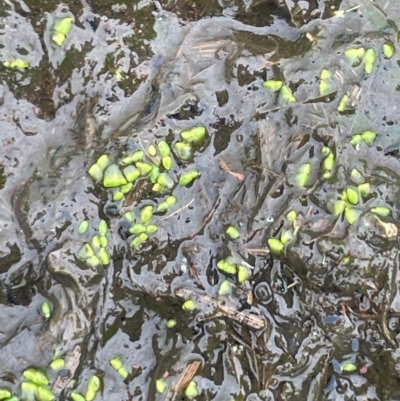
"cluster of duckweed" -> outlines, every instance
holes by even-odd
[[[101,265],[106,266],[110,263],[110,255],[107,250],[109,241],[107,236],[109,229],[106,220],[101,220],[98,225],[98,230],[93,233],[93,230],[89,230],[90,226],[89,221],[85,220],[79,224],[78,230],[81,235],[91,236],[90,241],[85,242],[83,246],[79,250],[76,257],[83,262],[89,267],[94,268]]]
[[[53,43],[60,47],[62,47],[66,39],[66,38],[70,31],[74,20],[70,17],[56,17],[51,30],[51,38]],[[15,69],[24,69],[29,67],[30,65],[29,61],[25,60],[21,58],[14,58],[4,61],[3,63],[5,67]]]
[[[20,399],[26,401],[54,401],[57,397],[50,388],[51,382],[48,376],[58,377],[66,366],[64,358],[57,358],[52,361],[49,366],[51,373],[48,373],[45,369],[36,367],[31,367],[23,371],[22,374],[23,380],[20,385],[20,392],[19,396],[13,395],[9,389],[5,388],[0,388],[0,400],[5,401],[17,401]],[[73,401],[93,401],[101,388],[101,380],[97,375],[93,375],[89,380],[85,396],[76,392],[71,392],[70,397]],[[122,367],[122,359],[115,358],[109,362],[114,366],[117,359],[121,362],[117,372],[124,378],[128,377],[128,372]]]
[[[148,148],[146,153],[144,150],[138,150],[125,157],[118,163],[112,163],[110,159],[107,155],[102,155],[90,168],[88,172],[92,179],[97,183],[101,182],[104,188],[111,188],[113,191],[113,201],[119,201],[134,188],[135,183],[143,179],[147,180],[152,184],[151,189],[156,194],[164,194],[172,190],[176,184],[173,177],[169,172],[173,166],[173,159],[171,149],[167,142],[162,140],[157,145],[151,144]],[[190,136],[187,142],[177,142],[175,145],[178,157],[184,160],[191,156],[194,148],[190,142]],[[179,179],[178,185],[182,186],[188,185],[200,174],[195,169],[190,171],[183,172]],[[199,132],[204,133],[203,136],[195,135],[196,143],[204,143],[206,131],[204,127],[194,127],[195,133]],[[179,145],[187,146],[187,151],[183,152]],[[182,132],[181,136],[186,132],[191,132],[194,130]]]
[[[263,86],[269,91],[272,92],[277,93],[277,103],[280,104],[287,104],[292,103],[296,101],[296,99],[293,94],[292,91],[288,85],[284,85],[282,80],[269,80],[265,82],[264,82]]]
[[[56,396],[49,388],[50,382],[47,375],[46,371],[41,369],[31,367],[33,368],[26,369],[23,373],[23,377],[28,381],[23,381],[21,384],[21,398],[24,400],[51,401],[55,400]]]
[[[176,204],[177,200],[175,196],[171,194],[176,185],[183,186],[189,185],[199,176],[199,172],[193,168],[181,173],[176,184],[175,175],[170,172],[174,164],[174,156],[170,146],[164,139],[156,143],[150,144],[147,149],[138,149],[125,156],[118,162],[112,162],[108,155],[101,155],[88,171],[94,182],[112,191],[112,199],[116,202],[122,201],[127,194],[134,190],[137,183],[145,181],[151,187],[151,191],[157,196],[165,196],[155,208],[151,205],[141,206],[137,217],[133,211],[129,211],[124,214],[124,219],[132,224],[128,231],[131,235],[130,244],[132,248],[138,249],[148,240],[149,236],[156,233],[159,228],[152,221],[154,213],[166,213]],[[181,139],[174,144],[175,155],[180,159],[186,161],[192,157],[197,149],[203,145],[206,139],[206,130],[202,125],[180,133]],[[104,263],[102,255],[96,255],[93,244],[86,243],[78,253],[78,258],[85,261],[89,266],[94,267],[94,261],[104,265],[109,263],[109,257],[108,253],[108,263]]]
[[[196,398],[199,394],[199,392],[196,381],[192,380],[187,384],[185,391],[185,397],[188,399],[192,399]],[[162,394],[166,392],[168,388],[168,384],[166,380],[163,378],[161,378],[156,380],[156,389],[158,393]]]
[[[353,167],[350,173],[350,180],[356,185],[351,185],[338,192],[335,197],[326,203],[327,212],[339,218],[343,217],[349,225],[355,224],[363,213],[371,213],[377,216],[386,217],[391,214],[391,209],[385,205],[377,204],[371,207],[369,201],[375,193],[360,171]],[[279,236],[267,240],[269,248],[273,254],[280,255],[284,250],[286,245],[295,239],[297,213],[291,210],[286,216],[283,227]],[[366,49],[361,47],[346,50],[344,55],[352,67],[362,66],[366,77],[373,72],[377,58],[375,49]],[[325,144],[321,150],[322,158],[320,168],[322,179],[329,180],[333,178],[336,160],[335,150]],[[312,168],[311,163],[305,162],[298,167],[296,173],[288,178],[290,184],[305,188],[309,186]],[[360,133],[353,134],[349,140],[349,144],[357,150],[363,146],[372,147],[377,137],[376,131],[368,130]],[[324,69],[320,73],[319,88],[320,95],[331,93],[333,86],[333,78],[330,70]],[[262,84],[266,89],[273,92],[281,91],[285,87],[281,81],[273,79]],[[345,112],[349,106],[350,96],[347,92],[339,101],[337,108],[338,113]],[[382,45],[382,54],[385,59],[390,59],[394,53],[394,47],[391,43],[387,42]],[[235,271],[234,265],[226,261],[220,261],[219,268],[231,274]],[[363,204],[368,200],[368,207]],[[290,101],[295,101],[294,95]]]
[[[343,53],[346,59],[353,68],[362,65],[364,69],[364,73],[367,75],[371,74],[374,70],[377,56],[376,52],[373,48],[367,49],[362,47],[348,49]],[[263,85],[269,92],[277,93],[277,104],[282,105],[289,104],[297,101],[288,84],[284,84],[283,80],[271,79],[264,82]],[[333,91],[334,81],[331,71],[327,69],[323,69],[320,74],[319,91],[319,95],[326,95]],[[350,106],[350,95],[346,92],[339,101],[337,109],[340,113],[346,112]],[[382,45],[382,54],[385,59],[390,59],[394,53],[394,47],[392,43],[387,42]]]
[[[100,377],[96,375],[94,375],[89,379],[86,391],[84,397],[81,393],[75,392],[71,392],[70,397],[73,401],[92,401],[95,399],[101,388],[102,384]]]
[[[127,368],[124,364],[122,357],[118,356],[116,356],[109,361],[110,364],[124,380],[128,377],[130,373]]]
[[[0,390],[0,400],[7,401],[18,401],[18,396],[17,398],[14,394],[13,396],[11,392],[9,389],[1,387]]]

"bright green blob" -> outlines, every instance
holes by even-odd
[[[375,214],[379,215],[383,217],[389,216],[391,212],[391,211],[388,207],[379,206],[371,208],[371,212]]]
[[[153,215],[153,206],[148,205],[143,207],[140,212],[140,217],[143,224],[145,224],[149,222],[152,219]]]
[[[284,230],[281,235],[280,239],[281,243],[285,245],[286,244],[292,241],[294,237],[292,230]]]
[[[6,398],[8,398],[12,396],[12,394],[8,389],[4,388],[0,388],[0,400],[2,400]]]
[[[124,194],[121,191],[117,190],[113,193],[113,201],[117,202],[123,199],[124,198]]]
[[[279,255],[281,254],[284,248],[284,245],[279,239],[275,238],[269,238],[268,241],[268,245],[272,253]]]
[[[192,381],[190,381],[185,391],[185,396],[190,399],[196,398],[197,397],[199,393],[198,391],[196,382]]]
[[[139,169],[141,175],[143,176],[147,176],[152,170],[153,166],[147,163],[143,162],[138,162],[135,164],[138,169]]]
[[[170,147],[166,141],[163,140],[158,143],[158,148],[160,153],[162,157],[166,157],[170,156],[171,152],[171,151]]]
[[[56,18],[52,29],[53,31],[61,33],[65,36],[67,36],[70,31],[72,24],[73,21],[71,17],[65,17],[63,18]]]
[[[279,102],[282,103],[291,103],[296,101],[296,100],[291,90],[288,86],[284,85],[283,85],[279,93]]]
[[[165,172],[159,175],[157,179],[157,183],[163,187],[170,189],[172,189],[175,183],[174,182],[172,178]]]
[[[9,68],[18,69],[24,69],[28,67],[29,67],[29,62],[21,59],[10,59],[7,61],[3,62],[4,66]]]
[[[100,378],[96,375],[93,375],[89,380],[88,385],[88,391],[98,392],[100,390],[101,386],[101,382]]]
[[[127,166],[123,171],[125,177],[128,182],[132,182],[136,180],[141,174],[140,170],[139,170],[133,166]]]
[[[345,212],[345,218],[347,222],[351,225],[355,223],[359,218],[362,212],[361,210],[352,206],[347,206],[345,209],[344,214]]]
[[[96,164],[103,170],[111,164],[111,161],[108,156],[104,154],[105,155],[100,156],[97,161]]]
[[[283,82],[279,80],[268,80],[263,83],[263,87],[268,90],[272,92],[276,92],[280,90],[282,88]]]
[[[106,250],[105,248],[101,248],[98,254],[99,257],[102,264],[104,265],[108,265],[110,262],[110,256]]]
[[[146,231],[146,226],[142,224],[137,223],[133,225],[129,230],[130,233],[133,234],[137,235],[142,233]]]
[[[163,379],[157,379],[156,382],[156,388],[157,392],[162,394],[163,393],[167,390],[168,386],[165,380]]]
[[[247,267],[239,265],[238,268],[238,282],[241,283],[242,283],[250,279],[251,277],[251,271]]]
[[[296,220],[297,216],[297,212],[293,210],[291,210],[291,211],[287,213],[286,217],[290,223],[291,222],[292,222]]]
[[[85,397],[81,394],[76,392],[72,392],[70,395],[71,399],[74,401],[86,401]]]
[[[148,149],[148,153],[151,157],[155,157],[157,154],[157,147],[156,149],[155,145],[151,144],[152,145],[149,145]]]
[[[118,357],[112,358],[109,362],[112,367],[116,370],[118,371],[123,365],[123,362],[121,357],[119,355]]]
[[[239,238],[240,236],[240,234],[237,228],[233,227],[234,226],[229,226],[226,230],[226,234],[233,240],[235,240]]]
[[[345,200],[354,205],[356,205],[359,203],[359,199],[358,190],[354,188],[350,187],[346,189],[344,194],[345,196]]]
[[[231,283],[229,280],[224,280],[221,284],[218,293],[220,296],[224,296],[231,295],[232,293],[233,288]]]
[[[89,222],[86,220],[83,221],[79,224],[78,231],[80,234],[84,234],[88,229],[89,227]]]
[[[182,305],[182,309],[186,311],[193,311],[196,307],[195,302],[193,300],[189,299]]]
[[[162,163],[163,167],[167,170],[169,170],[171,169],[173,165],[173,161],[172,157],[168,156],[166,156],[162,158]]]
[[[150,234],[157,232],[158,228],[156,225],[151,225],[151,224],[147,226],[146,229],[147,233],[151,233]]]
[[[357,366],[353,363],[347,362],[342,365],[342,371],[345,372],[352,372],[357,370]]]
[[[92,179],[96,182],[102,181],[101,180],[103,176],[103,171],[99,165],[98,164],[94,164],[89,168],[88,173]]]
[[[24,401],[35,401],[38,387],[36,384],[28,382],[22,382],[21,385],[21,399]]]
[[[56,397],[55,394],[48,389],[40,386],[40,387],[37,388],[37,391],[36,396],[38,401],[51,401],[55,400]]]
[[[57,371],[63,369],[65,365],[65,360],[63,358],[59,358],[54,360],[50,363],[50,368],[53,370]]]
[[[349,97],[346,93],[341,99],[338,106],[337,110],[340,112],[344,112],[346,110],[349,99]]]
[[[184,186],[188,185],[195,179],[199,176],[199,172],[196,170],[191,170],[193,171],[188,171],[183,173],[180,177],[179,180],[179,184],[180,186]]]
[[[23,375],[24,377],[29,380],[33,383],[39,386],[46,386],[50,383],[45,372],[41,370],[32,368],[31,368],[24,370]]]
[[[171,195],[172,196],[168,196],[165,200],[166,203],[170,206],[171,206],[175,205],[177,200],[175,196]]]
[[[362,184],[365,180],[361,173],[355,168],[351,171],[350,176],[353,182],[355,182],[357,184]]]
[[[106,168],[104,172],[103,183],[104,187],[108,188],[112,188],[121,186],[126,184],[127,182],[125,178],[120,170],[116,164],[111,164]]]
[[[190,131],[183,131],[181,134],[181,138],[186,142],[199,145],[203,143],[206,137],[206,130],[203,126],[193,127]]]
[[[94,268],[100,266],[101,263],[99,258],[95,255],[86,260],[85,263],[86,263],[88,267]]]
[[[177,142],[175,145],[177,156],[182,160],[189,160],[192,156],[193,151],[191,145],[185,142]]]
[[[375,132],[371,131],[366,131],[361,134],[361,137],[365,144],[370,147],[372,146],[377,136]]]
[[[221,260],[217,262],[217,266],[219,270],[226,274],[232,275],[236,274],[237,270],[237,267],[235,263],[232,263],[226,260]]]
[[[166,322],[168,323],[166,324],[168,328],[172,328],[176,326],[177,323],[176,320],[172,319],[170,319]]]
[[[93,236],[92,240],[91,241],[91,245],[93,249],[97,251],[100,247],[101,246],[100,243],[100,237],[98,236]]]
[[[324,171],[329,171],[333,170],[335,161],[335,157],[334,157],[333,153],[331,153],[323,160],[322,167]]]
[[[93,256],[94,254],[93,248],[92,248],[90,244],[86,243],[79,249],[77,256],[78,259],[83,261]]]
[[[333,215],[338,216],[343,212],[346,206],[346,202],[343,200],[335,200],[337,201],[332,201],[332,202],[328,204],[328,206],[330,210]]]
[[[393,56],[394,52],[394,46],[390,43],[384,43],[382,47],[382,51],[386,59],[390,59]]]
[[[143,159],[144,155],[144,152],[140,150],[134,152],[130,157],[132,163],[134,163],[138,162]]]
[[[169,207],[168,203],[165,201],[164,201],[160,203],[157,207],[156,211],[160,213],[167,211]]]

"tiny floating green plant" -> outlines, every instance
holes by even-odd
[[[337,108],[337,111],[342,113],[346,111],[348,106],[349,101],[349,97],[348,94],[344,94],[341,99],[340,98],[339,104]]]
[[[41,313],[45,319],[49,319],[51,317],[51,313],[52,309],[51,304],[48,302],[46,301],[41,304]]]
[[[190,399],[196,398],[199,394],[196,382],[192,380],[193,381],[190,381],[186,388],[185,392],[185,396]]]
[[[364,48],[352,48],[345,51],[345,56],[353,67],[360,65],[366,52]]]
[[[237,228],[233,226],[230,226],[226,229],[226,233],[230,239],[235,240],[239,238],[240,236],[240,234]]]
[[[394,54],[394,47],[392,43],[386,42],[388,43],[384,43],[382,47],[382,52],[385,58],[387,59],[391,59]]]
[[[272,250],[270,251],[276,255],[280,255],[282,252],[284,248],[284,245],[280,239],[274,238],[269,238],[267,242],[268,242],[269,249]]]
[[[355,147],[358,147],[362,142],[366,144],[367,146],[371,147],[375,141],[377,135],[375,132],[371,131],[366,131],[361,134],[356,134],[352,136],[349,143]]]
[[[162,378],[156,380],[156,388],[157,392],[162,394],[167,390],[168,386],[166,381]]]
[[[376,53],[374,49],[368,49],[365,53],[364,58],[363,56],[364,66],[364,70],[366,74],[369,74],[373,72],[374,66],[376,59]]]
[[[319,92],[320,95],[324,95],[330,91],[331,89],[332,84],[331,81],[331,75],[332,75],[329,70],[323,69],[325,70],[322,70],[320,75]]]
[[[4,66],[9,68],[16,69],[23,69],[28,68],[30,64],[29,63],[28,61],[21,59],[17,58],[15,59],[10,59],[6,61],[3,62]]]
[[[322,166],[323,176],[325,179],[329,179],[332,175],[332,171],[334,167],[335,161],[335,157],[333,153],[329,147],[324,146],[321,152],[325,157],[322,162]]]
[[[231,257],[227,257],[229,258],[223,259],[217,262],[217,268],[224,273],[230,275],[235,275],[237,271],[237,265]]]
[[[52,39],[54,43],[61,47],[65,41],[67,36],[69,33],[72,26],[73,20],[71,17],[65,17],[61,18],[56,18],[52,28]]]
[[[96,375],[94,375],[89,379],[87,389],[85,396],[86,401],[93,401],[99,391],[100,391],[101,387],[101,379]]]
[[[122,358],[120,356],[116,356],[118,357],[113,358],[109,361],[110,365],[114,368],[123,379],[125,379],[127,378],[129,374],[125,367],[124,366]]]
[[[206,139],[207,133],[205,127],[201,126],[197,126],[189,130],[181,132],[181,141],[175,142],[175,150],[177,155],[180,159],[185,161],[190,159],[193,155],[195,148],[203,145]]]
[[[276,80],[272,79],[264,82],[263,85],[264,88],[272,92],[276,92],[280,90],[282,88],[283,82],[280,80]]]
[[[303,163],[299,168],[297,173],[294,178],[294,183],[300,187],[306,187],[308,183],[310,177],[311,169],[311,164],[309,163]]]

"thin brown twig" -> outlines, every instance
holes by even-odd
[[[174,393],[179,393],[186,387],[188,383],[192,380],[201,364],[201,362],[199,361],[195,361],[190,364],[186,366],[185,370],[183,371],[176,384],[172,387],[171,391],[176,392]]]
[[[182,207],[176,211],[171,214],[160,219],[161,221],[164,220],[165,220],[177,214],[181,211],[189,206],[193,203],[195,199],[193,198],[192,200]]]
[[[220,159],[219,162],[221,168],[226,171],[230,174],[232,175],[239,180],[242,181],[244,180],[244,175],[241,173],[237,173],[231,170],[227,163],[224,160]]]

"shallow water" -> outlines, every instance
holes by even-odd
[[[68,357],[78,344],[82,350],[73,389],[84,394],[89,377],[97,372],[103,383],[96,400],[148,400],[185,399],[171,390],[185,367],[194,360],[202,362],[194,377],[201,400],[394,400],[398,398],[398,339],[400,310],[397,225],[398,211],[398,100],[397,7],[395,1],[269,1],[147,2],[70,1],[63,4],[15,0],[0,5],[0,62],[19,57],[31,63],[24,71],[0,66],[0,282],[1,385],[19,396],[23,370],[30,366],[46,369],[53,384],[58,374],[47,366],[57,356]],[[170,174],[176,183],[184,170],[197,169],[201,175],[188,187],[173,186],[177,202],[169,212],[152,217],[159,230],[139,249],[131,249],[124,212],[133,211],[137,217],[143,205],[157,205],[166,197],[155,194],[144,179],[121,202],[113,202],[113,191],[93,182],[87,172],[100,155],[107,154],[114,161],[163,139],[172,145],[174,161]],[[329,213],[329,202],[355,183],[350,172],[356,167],[373,190],[357,204],[361,215],[354,225]],[[90,269],[75,256],[83,244],[90,241],[101,218],[110,225],[107,250],[112,256],[110,265]],[[204,125],[208,137],[188,161],[180,160],[174,147],[182,131]],[[364,65],[352,67],[343,53],[353,47],[375,48],[377,57],[372,74],[364,74]],[[246,284],[239,284],[236,276],[226,276],[216,267],[219,260],[231,256],[237,264],[251,265],[252,277]],[[55,17],[71,16],[75,22],[62,47],[55,46],[50,36]],[[264,80],[280,79],[290,86],[297,101],[287,104],[263,87]],[[278,257],[269,253],[267,240],[294,228],[294,236]],[[329,146],[336,156],[332,179],[322,178],[322,146]],[[373,146],[348,144],[352,135],[369,130],[378,133]],[[183,300],[175,295],[181,289],[196,292],[196,312],[182,311]],[[302,189],[294,181],[300,165],[311,163],[310,182]],[[322,68],[334,75],[329,93],[320,97],[318,87]],[[254,330],[237,318],[239,311],[265,321],[265,329]],[[108,362],[118,354],[131,374],[124,381]],[[206,295],[235,311],[233,318],[221,317]],[[218,296],[219,285],[227,277],[235,286],[232,296]],[[348,92],[353,103],[343,114],[337,111],[339,101]],[[396,45],[393,58],[384,59],[381,46],[388,41]],[[46,320],[40,313],[40,306],[46,299],[52,304],[52,316]],[[241,238],[232,242],[224,232],[229,225],[237,227]],[[377,218],[369,209],[387,205],[391,215]],[[156,393],[156,380],[164,376],[169,388],[164,394]],[[79,223],[86,219],[92,224],[87,234],[78,234]],[[300,215],[292,226],[285,216],[293,209]],[[340,368],[346,361],[356,365],[356,371],[346,372]],[[173,317],[178,324],[170,330],[165,323]],[[58,399],[69,399],[71,389],[66,389]],[[341,18],[333,12],[348,9]]]

